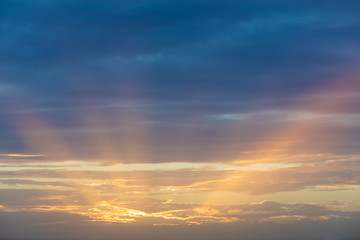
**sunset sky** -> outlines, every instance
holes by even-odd
[[[162,240],[173,239],[206,240],[210,239],[259,240],[264,239],[357,240],[360,236],[360,0],[243,0],[233,1],[191,0],[0,0],[0,240],[105,239]]]

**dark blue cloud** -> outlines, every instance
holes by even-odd
[[[203,146],[196,151],[202,151],[213,145],[208,143],[222,136],[224,122],[210,122],[212,115],[287,108],[307,93],[328,85],[338,76],[352,76],[359,74],[353,71],[360,61],[360,18],[358,14],[360,7],[359,1],[225,1],[122,1],[2,1],[0,30],[2,39],[0,49],[1,63],[0,72],[4,85],[0,85],[2,116],[0,126],[5,134],[4,149],[14,149],[21,144],[17,136],[23,133],[12,125],[12,119],[34,114],[53,124],[57,134],[73,135],[94,131],[82,123],[88,116],[89,109],[110,118],[136,114],[146,116],[146,127],[154,129],[156,139],[163,143],[163,136],[182,129],[203,140]],[[114,139],[125,137],[119,133]],[[122,128],[115,124],[113,128]]]
[[[142,78],[141,83],[150,88],[167,87],[171,85],[182,88],[185,82],[195,87],[193,82],[200,82],[202,86],[212,82],[228,82],[232,86],[239,87],[257,80],[254,72],[277,73],[292,66],[296,70],[306,69],[312,71],[324,65],[336,66],[340,62],[352,60],[345,50],[353,49],[358,51],[359,21],[355,10],[358,4],[351,2],[346,5],[335,2],[327,2],[311,5],[294,1],[293,4],[276,2],[271,4],[261,1],[256,3],[231,1],[222,4],[217,1],[200,1],[195,3],[184,1],[175,3],[164,1],[124,1],[120,3],[111,1],[99,3],[98,1],[57,1],[32,3],[21,1],[4,2],[3,27],[4,42],[2,51],[4,60],[10,64],[9,68],[17,71],[20,66],[25,75],[20,79],[46,85],[48,81],[57,88],[56,82],[64,83],[69,81],[94,82],[96,89],[107,82],[122,81],[127,78]],[[273,82],[276,80],[267,78],[259,83]],[[342,48],[334,51],[333,47]],[[294,77],[294,73],[286,77]],[[314,63],[318,65],[310,68]]]

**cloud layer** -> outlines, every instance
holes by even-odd
[[[57,0],[43,1],[3,0],[0,4],[0,32],[2,37],[0,53],[0,239],[116,239],[120,236],[128,239],[359,239],[359,210],[360,84],[358,67],[360,63],[360,1],[311,1],[305,0],[283,1],[225,1],[199,0],[167,1],[163,0],[83,1]]]

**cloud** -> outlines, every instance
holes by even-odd
[[[246,222],[260,223],[263,222],[282,222],[287,223],[295,221],[322,221],[337,218],[353,218],[357,216],[358,212],[353,210],[349,211],[342,205],[335,204],[329,205],[309,203],[283,203],[272,201],[267,201],[237,204],[184,203],[179,202],[175,202],[171,199],[163,200],[152,198],[127,196],[127,197],[112,196],[103,194],[98,196],[70,191],[22,190],[13,190],[1,190],[3,194],[7,194],[7,197],[0,199],[1,203],[1,210],[4,212],[20,212],[24,211],[49,212],[60,212],[76,214],[87,216],[92,222],[122,223],[126,223],[138,225],[161,225],[165,224],[178,225],[193,225],[217,223]],[[9,199],[13,199],[15,194],[20,200],[11,202]]]
[[[188,239],[237,239],[244,236],[248,239],[304,239],[327,239],[331,238],[340,239],[356,239],[358,235],[358,219],[333,219],[322,221],[298,221],[286,224],[270,222],[256,223],[240,222],[229,224],[212,224],[196,226],[142,226],[132,227],[126,224],[107,224],[88,222],[86,217],[74,214],[58,213],[19,212],[15,213],[3,213],[0,215],[2,239],[13,239],[17,238],[24,239],[81,239],[87,238],[102,239],[117,239],[120,234],[123,238],[140,239],[167,239],[170,237],[174,239],[183,239],[184,237]],[[23,231],[18,231],[19,227]]]
[[[137,239],[294,239],[358,239],[358,213],[323,204],[257,201],[272,194],[304,190],[315,192],[327,203],[330,190],[355,192],[359,185],[359,71],[360,53],[358,29],[360,25],[358,1],[229,1],[223,2],[207,0],[170,2],[161,0],[109,1],[43,1],[3,0],[1,4],[0,30],[3,37],[0,49],[0,101],[0,161],[2,169],[0,173],[0,239],[115,239],[119,237]],[[253,203],[217,204],[211,202],[228,194],[256,199]],[[189,163],[185,168],[156,170],[154,163],[170,163]],[[228,164],[231,168],[191,167],[189,164]],[[119,223],[106,224],[104,222],[136,222],[141,225],[158,225],[135,227]],[[118,170],[117,164],[125,164],[132,171]],[[139,163],[137,172],[126,164]],[[250,168],[254,163],[259,169]]]
[[[87,190],[90,195],[99,196],[103,194],[107,195],[119,192],[130,194],[135,194],[139,196],[148,194],[157,195],[167,194],[184,195],[199,192],[214,192],[219,194],[223,192],[236,192],[254,195],[260,195],[280,192],[295,191],[304,189],[325,190],[338,190],[356,187],[360,185],[358,174],[358,158],[346,160],[333,159],[330,154],[320,161],[296,166],[291,165],[277,168],[275,163],[272,167],[261,168],[261,164],[254,168],[240,170],[224,169],[199,169],[155,170],[148,170],[110,171],[106,165],[103,170],[100,165],[97,171],[83,170],[46,169],[29,169],[0,172],[1,183],[7,185],[29,186],[46,188],[53,187],[72,189],[81,193]]]
[[[38,3],[17,3],[6,1],[3,4],[5,10],[3,28],[6,33],[3,55],[15,71],[19,67],[29,66],[29,58],[33,67],[25,71],[25,77],[18,74],[17,81],[26,83],[34,93],[45,100],[59,100],[63,104],[92,96],[102,98],[119,96],[119,92],[125,94],[132,84],[127,79],[138,82],[140,86],[156,92],[153,98],[163,97],[167,99],[171,96],[193,96],[199,93],[206,95],[227,95],[238,100],[238,90],[247,95],[259,85],[279,93],[284,91],[283,84],[294,93],[301,89],[312,88],[314,82],[328,80],[323,78],[334,72],[328,68],[322,71],[326,66],[337,66],[342,61],[350,61],[356,59],[357,37],[355,33],[359,23],[356,13],[357,3],[353,2],[345,6],[336,2],[320,2],[314,5],[301,2],[289,4],[279,2],[270,5],[264,1],[257,3],[244,2],[240,3],[234,1],[220,4],[214,1],[201,1],[197,3],[186,1],[170,4],[165,1],[129,1],[96,3],[92,1],[82,2],[54,1],[50,4]],[[52,84],[48,84],[47,78],[53,78]],[[259,74],[257,69],[261,69],[265,74]],[[34,79],[33,83],[29,84],[28,78]],[[333,49],[343,49],[336,52],[335,57]],[[56,99],[51,98],[50,93],[55,94]],[[35,76],[37,71],[41,72],[40,76]],[[174,81],[167,81],[171,75]],[[99,81],[105,77],[107,81]],[[77,97],[73,96],[76,91]]]
[[[0,197],[0,201],[3,206],[6,206],[13,210],[26,209],[30,210],[44,207],[44,209],[52,210],[56,210],[56,207],[63,207],[66,211],[67,206],[80,205],[84,205],[89,204],[88,199],[86,199],[86,196],[82,195],[75,191],[71,190],[62,190],[40,189],[1,189],[2,196]]]
[[[22,158],[24,158],[31,157],[29,158],[34,157],[41,157],[45,155],[40,155],[24,154],[0,154],[0,157],[4,156],[7,157],[13,157],[18,158],[16,157]]]
[[[357,30],[359,25],[358,2],[352,1],[345,4],[334,1],[320,1],[315,4],[307,1],[294,1],[287,3],[279,1],[254,3],[249,1],[220,3],[211,1],[169,3],[165,1],[80,2],[62,1],[40,2],[2,1],[3,19],[1,27],[5,37],[0,52],[4,64],[0,71],[3,81],[1,92],[5,92],[0,128],[4,135],[0,151],[45,154],[51,159],[67,159],[115,158],[107,161],[130,162],[204,161],[215,157],[227,161],[242,151],[249,151],[255,145],[274,141],[273,131],[277,131],[284,123],[278,119],[289,119],[289,109],[301,115],[300,119],[310,121],[308,113],[319,116],[330,106],[309,103],[326,92],[329,100],[334,100],[338,88],[328,89],[335,82],[346,83],[346,89],[354,93],[358,92],[357,70],[359,50]],[[314,149],[331,149],[335,152],[356,151],[357,133],[356,117],[336,114],[338,110],[331,110],[326,120],[334,116],[336,120],[326,122],[314,143]],[[255,116],[256,120],[225,122],[211,116],[241,117],[258,113],[280,113]],[[356,99],[346,101],[341,111],[358,112]],[[345,132],[350,134],[337,140],[330,134],[338,135]],[[313,121],[311,130],[321,125],[319,121]],[[22,90],[14,93],[12,86]],[[305,102],[309,105],[301,106]]]

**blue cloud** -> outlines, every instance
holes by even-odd
[[[6,134],[5,146],[15,148],[22,133],[12,128],[10,119],[22,117],[19,112],[37,114],[54,125],[56,129],[64,133],[86,128],[81,120],[86,117],[89,110],[95,109],[109,118],[125,116],[129,111],[118,105],[137,102],[131,110],[147,117],[147,125],[159,131],[170,129],[191,131],[199,138],[220,137],[223,129],[213,130],[214,125],[202,121],[209,115],[238,113],[264,109],[282,109],[299,100],[304,94],[328,85],[335,76],[351,75],[360,61],[360,19],[358,12],[360,5],[358,1],[293,1],[289,2],[279,1],[194,1],[187,0],[174,2],[154,0],[148,1],[25,1],[2,1],[0,29],[3,37],[0,49],[0,73],[5,86],[12,84],[21,87],[22,91],[11,95],[1,92],[3,101],[9,103],[3,109],[0,127]],[[160,133],[156,138],[163,141]],[[30,104],[18,104],[22,101]]]

